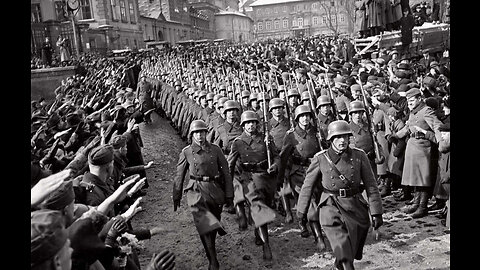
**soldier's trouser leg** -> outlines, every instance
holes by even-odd
[[[209,270],[212,269],[219,269],[219,263],[217,259],[217,257],[215,245],[216,231],[215,231],[208,233],[201,236],[202,243],[205,249],[207,257],[209,261]]]
[[[263,258],[266,260],[271,260],[272,258],[272,254],[271,249],[269,244],[269,240],[267,224],[263,225],[259,228],[259,235],[263,243]]]
[[[314,236],[316,244],[320,252],[321,251],[325,250],[326,247],[324,239],[319,221],[309,221],[310,227]]]
[[[247,229],[247,217],[245,211],[244,202],[239,202],[235,207],[235,211],[238,219],[239,229],[239,230],[243,231],[243,230]]]
[[[286,214],[285,221],[287,223],[292,223],[293,221],[293,216],[291,210],[290,200],[287,196],[289,195],[282,195],[281,198],[283,206],[284,209]]]

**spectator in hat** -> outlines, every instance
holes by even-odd
[[[413,204],[403,209],[407,214],[412,214],[412,218],[420,218],[427,215],[427,204],[433,188],[437,169],[435,165],[438,161],[434,151],[438,150],[435,146],[440,139],[441,135],[438,129],[442,123],[436,116],[433,110],[425,104],[421,96],[421,91],[417,88],[413,88],[408,91],[406,96],[410,112],[409,119],[403,129],[396,133],[396,138],[404,138],[408,135],[409,137],[406,148],[404,169],[402,175],[402,185],[407,185],[415,188],[415,192]]]
[[[58,269],[71,270],[71,255],[72,251],[65,226],[63,217],[60,211],[44,209],[45,210],[38,210],[31,213],[31,269],[39,270]]]

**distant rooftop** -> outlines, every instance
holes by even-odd
[[[250,3],[250,7],[259,6],[267,5],[280,4],[286,3],[299,2],[306,1],[304,0],[258,0],[251,4]]]

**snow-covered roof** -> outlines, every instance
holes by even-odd
[[[259,6],[267,5],[280,4],[296,2],[301,2],[306,0],[258,0],[251,4],[250,3],[250,7]]]

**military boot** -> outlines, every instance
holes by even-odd
[[[406,206],[401,209],[404,212],[408,214],[411,214],[415,212],[419,206],[420,202],[420,191],[416,191],[413,199],[414,201],[412,205]]]
[[[302,238],[307,238],[311,235],[310,234],[307,228],[307,218],[305,217],[298,221],[299,227],[301,231],[301,233],[300,233]]]
[[[239,230],[243,231],[243,230],[247,229],[247,218],[245,212],[244,203],[242,202],[240,203],[238,203],[235,207],[235,211],[238,219],[239,229]]]
[[[381,197],[385,197],[391,195],[391,186],[392,180],[390,178],[386,178],[381,180],[383,185],[381,190],[379,185],[379,189]]]
[[[397,201],[409,201],[413,199],[413,197],[411,193],[410,187],[408,186],[402,186],[402,190],[399,194],[398,196],[394,196],[394,199]]]
[[[263,242],[261,238],[260,239],[259,228],[255,228],[254,230],[255,238],[255,244],[258,246],[263,244]]]
[[[324,240],[324,239],[319,221],[310,221],[309,224],[315,239],[316,244],[320,252],[324,251],[326,247]]]
[[[293,221],[293,216],[291,210],[290,200],[287,196],[283,195],[285,196],[281,196],[282,203],[285,210],[286,215],[285,216],[285,223],[292,223]]]
[[[271,249],[269,243],[268,229],[266,224],[261,226],[260,226],[259,230],[258,228],[259,235],[263,243],[263,259],[266,260],[272,260],[272,254]]]
[[[428,215],[427,205],[428,203],[429,195],[427,191],[422,191],[421,190],[419,198],[420,197],[419,205],[415,212],[413,212],[412,217],[413,218],[420,218]]]

